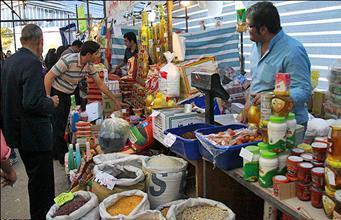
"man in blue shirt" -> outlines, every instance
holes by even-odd
[[[241,118],[242,122],[246,122],[246,114],[251,103],[259,105],[262,92],[273,91],[275,87],[275,77],[276,73],[289,73],[291,76],[290,97],[294,103],[294,107],[293,111],[296,116],[297,123],[306,126],[308,119],[308,111],[306,105],[312,91],[310,78],[311,66],[308,56],[302,44],[293,38],[284,33],[280,24],[280,20],[278,12],[275,6],[270,2],[258,2],[250,7],[247,11],[247,23],[249,30],[250,40],[254,42],[250,57],[252,81],[250,91],[250,97],[247,101]]]

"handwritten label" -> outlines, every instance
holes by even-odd
[[[111,190],[113,190],[114,186],[115,186],[116,182],[117,179],[113,176],[107,173],[100,171],[102,172],[97,173],[95,177],[95,181],[101,185],[106,187],[107,188]]]
[[[155,117],[159,115],[161,113],[159,111],[153,110],[153,111],[150,116],[153,117]]]
[[[58,207],[60,207],[64,204],[72,200],[73,200],[74,196],[72,192],[64,192],[62,193],[56,197],[54,198],[54,202],[56,203]]]
[[[241,148],[241,150],[239,156],[248,161],[252,161],[253,155],[253,153],[252,153],[246,149],[245,148]]]
[[[169,133],[165,136],[164,141],[164,142],[167,147],[171,147],[174,143],[176,140],[176,136],[170,133]]]

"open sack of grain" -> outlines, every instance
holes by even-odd
[[[168,212],[170,208],[170,206],[179,204],[180,203],[186,201],[185,199],[179,199],[181,200],[177,200],[167,203],[166,203],[157,207],[156,210],[160,211],[164,218],[165,217],[166,217]]]
[[[175,205],[172,205],[169,209],[166,217],[167,219],[186,220],[196,219],[197,220],[205,220],[209,219],[220,220],[235,220],[235,215],[231,209],[230,209],[222,203],[213,200],[201,198],[191,198]]]
[[[151,206],[153,209],[163,204],[176,200],[183,198],[186,182],[187,171],[186,170],[187,166],[187,162],[181,158],[166,156],[161,154],[156,156],[151,157],[143,162],[143,170],[146,176],[146,188]]]
[[[138,155],[131,155],[120,153],[110,153],[106,154],[102,154],[96,155],[93,159],[93,160],[97,166],[98,165],[104,163],[112,164],[129,165],[142,169],[142,160],[145,160],[149,158],[148,156]]]
[[[51,207],[46,216],[46,220],[86,220],[90,219],[92,220],[96,220],[100,219],[98,201],[96,195],[90,192],[82,191],[77,192],[73,193],[74,197],[71,201],[67,202],[60,207],[55,204]]]
[[[124,166],[116,164],[111,164],[103,163],[95,166],[93,171],[94,177],[92,186],[92,190],[97,196],[100,202],[109,196],[115,193],[119,193],[124,191],[135,190],[140,190],[145,191],[145,178],[144,174],[141,169],[131,166],[126,165]]]
[[[145,211],[130,217],[123,217],[122,220],[166,220],[165,216],[164,218],[160,211],[154,210],[148,210],[146,211]]]
[[[130,190],[132,191],[127,191],[115,194],[108,197],[101,202],[99,206],[100,216],[102,220],[121,220],[125,217],[131,217],[135,215],[143,212],[150,209],[150,205],[148,199],[147,194],[139,190]]]

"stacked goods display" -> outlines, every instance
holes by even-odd
[[[128,77],[123,77],[119,80],[119,84],[122,96],[122,101],[130,105],[132,105],[132,95],[133,87],[136,83],[136,80],[133,79]]]
[[[187,172],[186,170],[187,166],[187,162],[181,158],[171,157],[163,155],[158,155],[150,158],[143,162],[143,170],[146,174],[146,186],[149,200],[152,208],[156,208],[160,205],[179,199],[183,197],[185,188]]]
[[[102,201],[110,195],[121,192],[136,189],[144,191],[145,189],[145,177],[141,169],[132,166],[126,165],[103,163],[105,164],[95,165],[93,172],[95,176],[93,181],[92,190],[97,196],[100,202]]]
[[[131,190],[112,195],[103,200],[104,201],[100,203],[99,208],[101,219],[106,220],[117,220],[122,219],[127,216],[130,217],[139,213],[149,210],[150,207],[148,199],[147,194],[139,190]]]
[[[329,79],[329,90],[328,99],[324,106],[325,113],[325,117],[328,118],[332,118],[337,119],[341,117],[341,61],[339,60],[336,64],[331,67]]]
[[[95,220],[100,219],[99,211],[98,202],[96,195],[90,192],[80,191],[74,193],[68,192],[70,193],[63,193],[54,199],[56,203],[51,207],[46,216],[46,219],[53,220],[64,220],[91,219]]]
[[[172,205],[168,211],[167,215],[167,219],[187,220],[191,219],[202,220],[212,219],[219,220],[235,220],[235,214],[226,206],[222,203],[214,201],[209,199],[199,198],[191,198],[176,205]]]

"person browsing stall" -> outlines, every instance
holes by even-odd
[[[74,53],[63,56],[58,61],[47,74],[44,79],[46,94],[49,96],[58,95],[60,99],[60,105],[55,109],[53,122],[54,134],[54,152],[61,164],[64,164],[64,155],[67,151],[67,145],[64,139],[64,133],[66,128],[68,116],[70,112],[71,100],[70,96],[74,91],[79,81],[87,77],[92,77],[100,90],[115,102],[115,109],[121,109],[121,104],[110,91],[108,88],[100,78],[94,67],[93,62],[100,54],[100,45],[93,41],[86,41],[82,47],[80,53]]]
[[[293,112],[295,112],[297,123],[306,126],[308,119],[308,112],[306,104],[311,94],[312,89],[310,79],[311,65],[306,50],[300,42],[286,34],[281,27],[279,14],[275,6],[270,2],[258,2],[250,7],[247,11],[247,17],[246,21],[249,29],[250,40],[254,42],[251,53],[250,60],[251,72],[252,80],[250,90],[250,95],[247,100],[244,110],[242,114],[241,121],[245,123],[247,120],[247,113],[249,108],[252,103],[258,105],[260,102],[260,97],[263,92],[273,91],[275,87],[275,77],[276,73],[289,73],[291,77],[290,97],[294,104]]]

